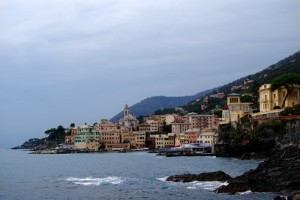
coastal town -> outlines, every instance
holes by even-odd
[[[42,148],[36,149],[35,153],[48,153],[67,152],[80,152],[119,151],[126,152],[131,150],[135,151],[153,149],[159,149],[163,150],[168,149],[186,149],[201,152],[215,153],[215,146],[226,142],[219,137],[222,127],[228,126],[236,128],[246,119],[258,122],[263,122],[267,120],[276,119],[280,117],[280,113],[286,108],[293,107],[300,103],[299,85],[295,85],[287,97],[287,89],[283,86],[273,91],[270,84],[264,84],[259,87],[259,112],[253,110],[252,102],[246,102],[241,100],[246,95],[250,96],[253,94],[244,94],[232,93],[226,94],[222,92],[211,94],[195,101],[204,102],[200,109],[206,109],[205,104],[209,98],[213,98],[226,99],[226,104],[222,109],[222,113],[221,117],[215,114],[206,114],[188,113],[184,115],[175,114],[155,115],[146,116],[139,120],[131,114],[128,105],[125,105],[123,112],[123,117],[116,122],[112,122],[106,119],[101,119],[101,121],[92,125],[84,124],[77,126],[71,123],[70,127],[64,129],[65,134],[64,139],[64,143],[59,144],[56,148],[51,150]],[[287,116],[287,118],[300,118],[296,115],[291,116]],[[245,85],[252,82],[252,80],[246,80]],[[248,142],[244,140],[244,145]]]

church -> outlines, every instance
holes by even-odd
[[[125,127],[131,128],[134,131],[136,131],[138,126],[138,120],[133,115],[129,114],[129,109],[127,104],[126,103],[123,113],[124,113],[124,117],[119,120],[119,125],[121,125]]]

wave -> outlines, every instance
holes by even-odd
[[[240,192],[237,194],[242,195],[249,194],[253,192],[250,190],[248,190],[244,192]]]
[[[170,183],[173,184],[187,185],[187,189],[201,189],[208,190],[212,191],[223,185],[228,185],[228,182],[210,181],[197,181],[185,183],[181,182],[170,182],[165,180],[169,177],[167,176],[168,177],[157,178],[155,179],[164,182]]]
[[[206,156],[209,158],[218,158],[215,156]]]
[[[163,182],[168,182],[166,181],[168,177],[167,175],[166,177],[161,178],[157,178],[155,179]]]
[[[91,177],[81,178],[69,177],[65,179],[68,182],[78,185],[90,186],[92,185],[97,186],[103,184],[110,184],[117,185],[122,183],[125,181],[122,178],[113,176],[107,176],[109,177],[99,178],[95,178]]]
[[[201,182],[195,181],[196,182],[192,182],[191,181],[192,185],[187,187],[187,189],[202,189],[212,191],[223,185],[229,184],[225,182],[213,181],[205,181]]]

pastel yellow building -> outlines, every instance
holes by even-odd
[[[280,113],[284,108],[288,107],[292,107],[300,102],[299,86],[295,86],[294,90],[291,93],[287,98],[284,105],[282,106],[285,97],[287,93],[287,90],[283,87],[280,88],[273,91],[271,89],[271,84],[263,84],[259,89],[259,96],[260,112],[258,113],[254,113],[252,116],[253,119],[258,119],[269,118],[278,117]]]
[[[167,133],[169,134],[164,134],[150,135],[150,138],[152,142],[153,147],[156,148],[157,148],[174,147],[175,145],[174,141],[175,137],[175,134],[173,133]]]
[[[273,108],[278,106],[283,109],[283,108],[288,107],[292,107],[297,104],[300,103],[299,92],[299,86],[295,86],[294,90],[291,93],[287,98],[284,105],[282,106],[285,97],[287,93],[287,90],[283,87],[280,88],[273,91],[271,89],[271,84],[264,84],[259,88],[259,92],[260,102],[259,100],[260,106],[260,112],[268,112],[275,109]]]
[[[146,133],[144,132],[138,131],[140,132],[137,131],[133,132],[122,132],[121,136],[122,138],[123,143],[125,141],[129,141],[131,146],[138,147],[136,148],[141,148],[145,147],[146,135]]]
[[[227,104],[229,109],[230,121],[231,122],[235,122],[239,123],[240,119],[241,118],[247,114],[250,114],[251,112],[250,103],[242,103],[240,100],[240,94],[232,93],[227,96]]]

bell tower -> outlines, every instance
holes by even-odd
[[[124,110],[124,117],[128,116],[129,114],[129,109],[127,104],[126,103]]]

